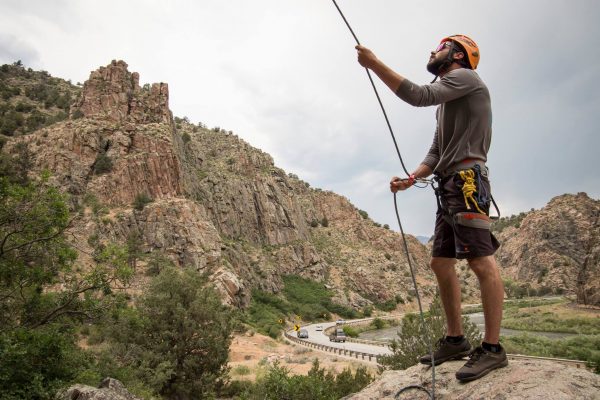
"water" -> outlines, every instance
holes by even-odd
[[[379,330],[370,331],[362,333],[358,336],[362,339],[370,340],[389,341],[396,338],[399,327],[392,327]],[[500,334],[503,336],[512,336],[527,333],[536,336],[542,336],[553,339],[560,339],[577,335],[578,334],[566,333],[546,332],[526,331],[501,328]],[[469,319],[476,324],[483,334],[485,327],[484,323],[483,312],[468,314]]]

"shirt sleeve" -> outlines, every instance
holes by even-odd
[[[475,89],[474,81],[472,75],[473,71],[464,68],[460,68],[449,72],[436,83],[420,86],[407,79],[401,83],[396,92],[397,96],[409,104],[418,107],[423,107],[442,104],[464,96]]]

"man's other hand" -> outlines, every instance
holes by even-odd
[[[404,179],[397,177],[396,176],[391,179],[390,184],[390,189],[392,193],[395,193],[400,190],[400,191],[408,189],[408,188],[414,184],[414,177],[412,174],[411,177]]]

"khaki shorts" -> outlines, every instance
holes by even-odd
[[[457,223],[455,218],[444,218],[443,210],[438,206],[432,251],[432,256],[461,259],[465,259],[493,255],[500,245],[498,241],[488,228],[467,226]],[[462,191],[463,179],[456,173],[441,180],[439,186],[443,194],[440,200],[442,206],[448,210],[452,217],[458,213],[478,213],[470,202],[471,210],[467,209]],[[491,191],[488,178],[480,175],[480,179],[476,180],[477,192],[483,191],[491,198]],[[489,217],[489,211],[490,201],[478,207]]]

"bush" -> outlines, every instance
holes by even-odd
[[[110,172],[112,170],[113,164],[111,159],[106,153],[102,152],[97,155],[97,156],[95,161],[93,165],[93,170],[96,175],[98,175]]]
[[[36,330],[23,328],[0,333],[0,386],[2,390],[0,395],[1,399],[53,399],[58,389],[74,381],[79,371],[91,364],[91,358],[77,347],[73,334],[57,326],[52,325]]]
[[[133,208],[139,211],[142,211],[146,205],[154,201],[151,197],[144,193],[141,193],[137,195],[136,196],[133,203]]]
[[[173,268],[167,268],[151,282],[150,286],[137,302],[137,309],[125,309],[121,311],[110,328],[110,336],[112,344],[112,353],[115,359],[112,368],[120,367],[129,369],[135,378],[156,392],[167,398],[211,398],[221,380],[225,378],[228,370],[227,365],[228,354],[234,323],[234,314],[233,310],[221,304],[220,298],[213,288],[207,285],[206,279],[196,272],[191,270],[180,271]]]
[[[367,212],[363,210],[360,210],[358,211],[360,215],[363,219],[368,219],[368,214]]]
[[[376,329],[381,329],[386,325],[384,320],[383,322],[383,320],[379,318],[375,318],[371,323],[372,326]]]
[[[417,314],[407,314],[402,320],[400,329],[398,331],[398,339],[393,340],[389,347],[393,353],[392,355],[384,356],[380,359],[381,368],[386,369],[404,369],[417,364],[420,357],[430,352],[430,345],[432,348],[439,338],[445,337],[446,333],[446,328],[445,317],[439,296],[438,294],[432,302],[425,316],[425,326],[422,326],[421,317]],[[479,343],[481,340],[481,334],[476,325],[469,320],[468,317],[462,317],[464,333],[465,337],[472,343]]]
[[[182,135],[182,140],[184,144],[186,144],[191,141],[191,136],[186,132],[185,131]]]
[[[394,311],[396,308],[397,304],[395,299],[391,299],[382,303],[375,303],[375,307],[383,311]]]
[[[353,375],[351,368],[347,368],[336,376],[334,372],[320,368],[319,361],[315,359],[310,370],[306,376],[300,375],[290,376],[287,368],[280,366],[278,362],[268,368],[265,375],[257,380],[255,384],[245,390],[240,397],[247,400],[279,400],[283,399],[290,400],[332,400],[341,398],[353,393],[358,392],[368,385],[373,379],[364,366],[358,367]]]

